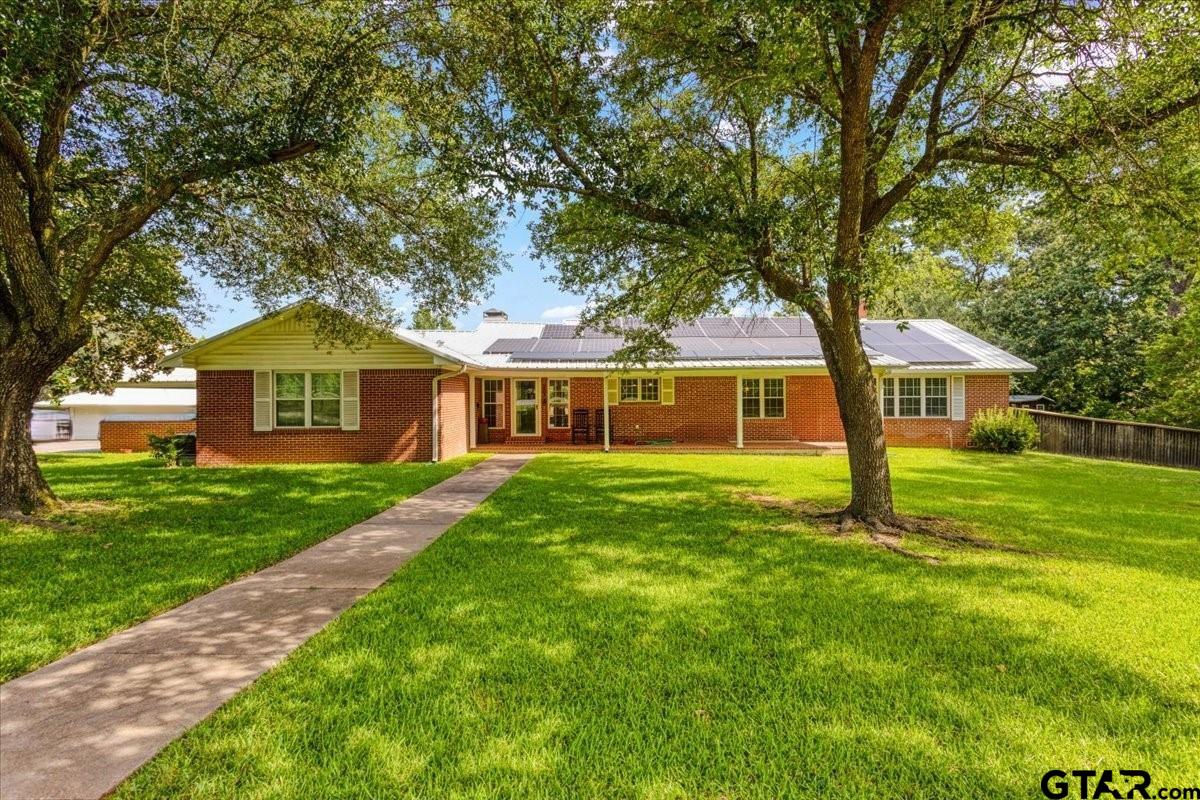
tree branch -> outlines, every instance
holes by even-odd
[[[143,193],[140,199],[127,201],[113,216],[109,226],[100,236],[91,252],[82,262],[78,278],[72,288],[66,307],[68,320],[80,313],[104,265],[118,244],[141,229],[154,213],[158,211],[185,186],[208,179],[223,177],[250,169],[297,159],[316,150],[319,144],[313,140],[302,140],[266,153],[192,167],[163,179],[155,188]]]

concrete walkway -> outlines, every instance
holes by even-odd
[[[60,440],[56,441],[35,442],[33,446],[35,453],[85,452],[100,452],[100,444],[99,440]]]
[[[382,584],[399,567],[473,509],[533,457],[507,454],[496,456],[282,562],[227,585],[0,687],[0,799],[17,800],[32,798],[100,798],[151,757],[301,645],[360,598]]]

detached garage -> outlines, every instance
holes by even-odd
[[[57,403],[47,401],[36,403],[36,410],[57,410],[69,416],[71,440],[100,440],[102,421],[111,422],[114,430],[119,428],[128,442],[128,432],[132,430],[139,442],[146,437],[137,435],[137,428],[144,427],[147,432],[158,432],[163,423],[183,423],[194,426],[195,412],[195,373],[189,369],[179,369],[156,375],[149,381],[124,381],[118,384],[110,394],[78,393],[65,396]],[[118,449],[130,449],[127,445]]]

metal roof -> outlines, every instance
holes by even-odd
[[[611,370],[617,365],[607,359],[622,346],[624,339],[614,333],[567,324],[526,323],[486,319],[473,331],[405,331],[446,352],[461,354],[461,361],[481,368],[513,370]],[[738,317],[704,318],[674,327],[667,336],[678,350],[674,360],[650,362],[644,368],[659,369],[819,368],[824,366],[821,349],[810,319],[803,317]],[[866,320],[862,321],[864,348],[873,366],[908,371],[968,372],[973,371],[1020,372],[1033,370],[1034,366],[942,320]],[[616,332],[641,324],[633,318],[615,321]]]
[[[64,396],[58,403],[43,401],[36,404],[38,408],[101,407],[177,407],[194,409],[196,402],[196,390],[192,388],[180,388],[152,387],[143,385],[139,387],[118,387],[110,394],[88,393],[75,393]]]

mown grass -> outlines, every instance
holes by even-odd
[[[834,539],[788,516],[731,499],[738,490],[835,504],[845,497],[844,459],[734,456],[545,455],[532,462],[486,503],[281,665],[147,765],[118,791],[121,798],[416,797],[774,798],[779,797],[1034,797],[1045,770],[1104,767],[1150,769],[1156,786],[1200,784],[1200,474],[1044,456],[1007,457],[898,449],[892,455],[897,497],[904,512],[954,517],[981,535],[1038,551],[1028,554],[918,546],[944,559],[934,566],[889,553],[860,539]]]
[[[139,455],[64,454],[43,456],[40,463],[49,482],[68,507],[51,518],[72,525],[72,530],[58,531],[0,522],[0,681],[7,680],[245,574],[282,559],[456,473],[481,459],[476,455],[439,464],[305,465],[216,469],[166,469]]]

